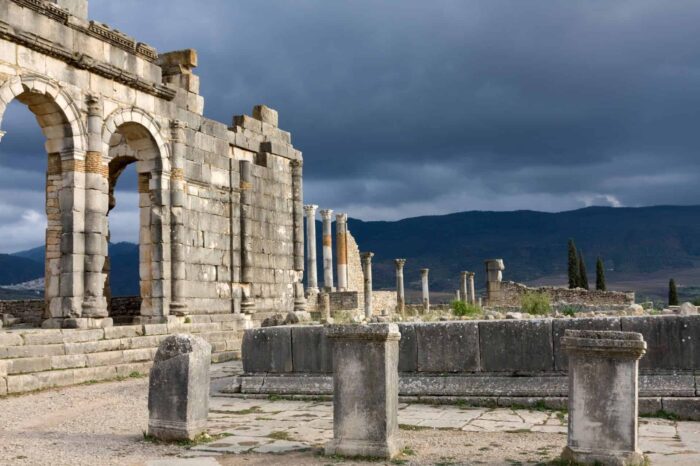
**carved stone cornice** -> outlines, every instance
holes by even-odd
[[[0,21],[0,37],[30,49],[63,61],[77,68],[86,70],[138,90],[169,101],[173,100],[176,94],[176,90],[162,84],[147,81],[135,74],[113,65],[93,58],[85,54],[73,53],[61,44],[55,43],[35,34],[15,29],[9,24]],[[20,0],[28,3],[32,0]]]
[[[67,11],[53,4],[40,0],[10,0],[21,6],[28,8],[63,24],[71,28],[109,43],[112,45],[139,56],[151,62],[155,63],[158,58],[158,54],[155,48],[143,43],[137,42],[132,38],[102,23],[91,21],[87,28],[79,22],[71,21],[70,19],[72,15]]]

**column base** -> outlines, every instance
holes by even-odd
[[[108,317],[102,318],[82,317],[80,318],[69,318],[63,319],[62,328],[71,329],[97,329],[111,327],[113,326],[113,319]]]
[[[326,444],[324,451],[327,456],[337,455],[347,457],[364,457],[392,459],[399,455],[400,450],[394,438],[383,441],[374,442],[365,440],[333,440]]]
[[[641,466],[645,464],[645,457],[641,451],[616,451],[612,450],[604,451],[596,451],[580,449],[573,449],[568,446],[562,452],[561,458],[566,461],[570,461],[576,464],[589,465],[603,464],[607,466]]]
[[[86,299],[83,303],[82,308],[82,312],[81,317],[86,318],[105,318],[109,316],[106,298],[102,297],[93,297]]]
[[[186,316],[187,304],[182,302],[172,301],[170,304],[170,312],[172,315],[179,316]]]

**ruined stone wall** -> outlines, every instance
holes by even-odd
[[[594,290],[573,289],[558,287],[543,287],[531,288],[519,283],[505,281],[500,283],[500,292],[497,296],[500,298],[493,302],[489,300],[489,307],[519,307],[521,304],[521,298],[524,294],[534,292],[547,294],[550,298],[551,304],[566,304],[592,306],[598,307],[613,306],[628,306],[635,303],[635,294],[631,292],[603,291]]]
[[[11,300],[9,301],[0,301],[0,314],[9,314],[19,319],[21,323],[31,324],[36,326],[41,324],[45,306],[44,300]]]
[[[348,291],[356,291],[363,295],[364,283],[362,267],[360,255],[360,249],[358,244],[349,230],[347,236],[348,282]],[[361,298],[359,302],[363,302]]]
[[[278,113],[266,107],[255,107],[252,116],[236,116],[230,125],[203,118],[204,100],[199,91],[199,78],[193,72],[199,61],[193,49],[159,55],[155,49],[98,22],[88,22],[79,9],[64,1],[0,0],[0,125],[7,105],[16,99],[30,107],[47,138],[48,154],[46,300],[44,318],[49,325],[106,325],[109,291],[105,286],[108,264],[109,211],[115,182],[126,163],[135,163],[139,175],[141,316],[144,322],[162,322],[171,314],[254,313],[258,314],[293,310],[295,287],[303,273],[303,236],[297,226],[303,221],[301,176],[302,156],[291,144],[291,135],[278,127]],[[251,180],[241,180],[242,164],[249,163]]]

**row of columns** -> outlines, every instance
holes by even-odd
[[[318,293],[319,289],[318,279],[317,258],[316,228],[315,223],[318,206],[312,204],[303,206],[306,218],[307,258],[307,267],[308,273],[307,293]],[[335,215],[336,223],[336,241],[337,291],[347,291],[349,279],[348,275],[347,246],[347,214],[341,213]],[[332,221],[333,217],[333,209],[324,209],[319,212],[322,219],[323,285],[325,289],[329,291],[335,290],[333,275]]]
[[[461,280],[459,294],[459,299],[465,303],[474,305],[476,304],[475,285],[475,273],[473,272],[463,271],[461,274]]]

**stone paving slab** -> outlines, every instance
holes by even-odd
[[[333,437],[332,402],[282,400],[246,399],[231,397],[213,397],[211,401],[210,432],[226,436],[213,443],[194,447],[191,454],[285,453],[320,448]],[[431,405],[402,403],[399,407],[399,423],[402,429],[413,430],[435,429],[444,430],[460,430],[466,432],[507,432],[512,433],[541,432],[559,435],[566,434],[568,419],[566,413],[531,409],[488,408],[468,408],[452,405]],[[700,423],[641,418],[640,423],[640,446],[649,456],[654,464],[683,465],[700,464]]]

